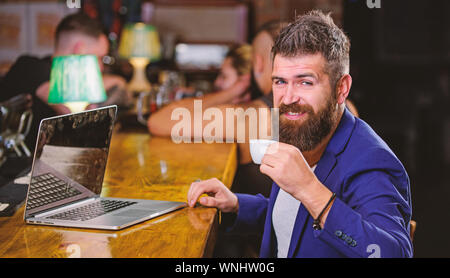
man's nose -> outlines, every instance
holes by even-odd
[[[300,99],[299,95],[295,93],[295,91],[292,84],[289,84],[287,88],[283,97],[283,102],[286,106],[287,105],[298,102]]]

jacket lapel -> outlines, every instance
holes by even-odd
[[[328,177],[337,164],[337,156],[345,149],[355,125],[355,118],[346,108],[338,126],[325,151],[317,165],[314,172],[319,181],[326,186],[326,181]],[[298,211],[292,235],[288,254],[288,258],[293,257],[297,250],[308,221],[309,213],[303,205],[301,204]]]
[[[298,246],[304,231],[307,222],[310,215],[306,208],[301,204],[298,211],[290,243],[288,254],[288,258],[293,257],[294,253]],[[330,153],[324,153],[316,168],[315,173],[318,179],[324,184],[327,178],[335,166],[337,161],[334,155]]]
[[[276,249],[275,251],[276,241],[275,234],[272,227],[272,214],[274,205],[278,194],[280,189],[278,185],[273,181],[270,197],[269,195],[269,202],[264,226],[264,230],[261,243],[260,252],[260,257],[263,258],[273,257],[276,256]]]

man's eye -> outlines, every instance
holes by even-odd
[[[309,81],[302,81],[298,83],[301,85],[312,86],[313,84],[313,82]]]
[[[274,84],[277,85],[281,85],[286,84],[286,82],[282,80],[274,80]]]

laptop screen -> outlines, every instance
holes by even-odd
[[[25,217],[52,208],[82,199],[100,195],[106,166],[110,141],[114,125],[117,107],[112,105],[107,107],[45,119],[41,121],[34,156],[30,185],[28,191]]]

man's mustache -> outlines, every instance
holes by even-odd
[[[280,115],[284,114],[288,112],[297,113],[307,113],[314,114],[314,110],[313,110],[312,106],[311,106],[307,104],[299,104],[295,103],[289,104],[287,105],[282,103],[279,108],[279,113]]]

